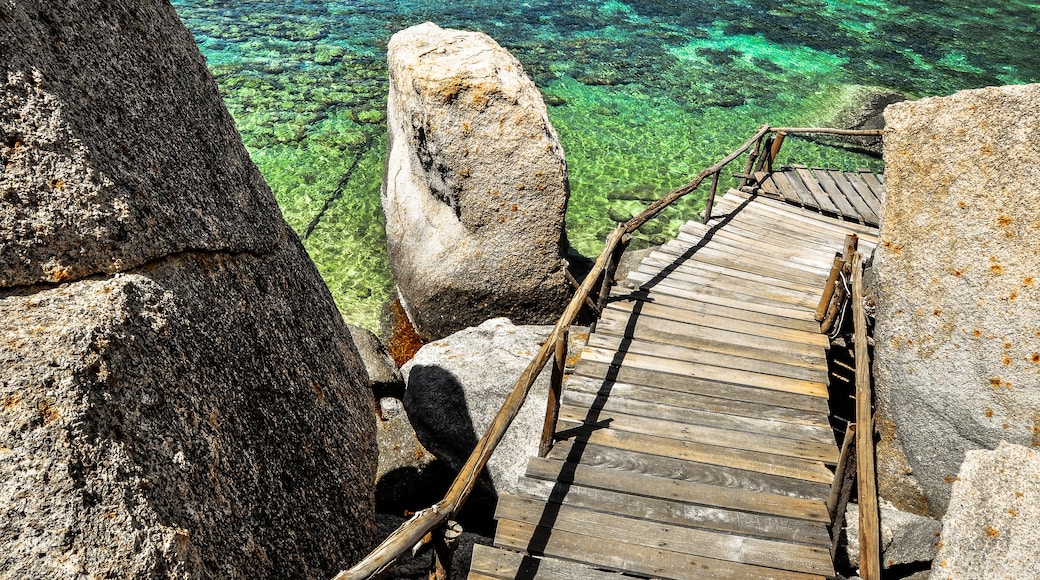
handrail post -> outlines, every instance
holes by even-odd
[[[764,135],[758,138],[755,142],[754,147],[749,154],[747,162],[746,162],[740,187],[744,187],[748,184],[749,176],[753,176],[752,172],[755,167],[755,162],[759,155],[761,150],[764,137]]]
[[[615,283],[614,279],[618,265],[624,252],[632,238],[631,234],[625,233],[608,258],[603,273],[596,305],[596,310],[601,317],[608,303],[610,296],[610,292]],[[591,326],[591,331],[595,331],[598,320],[598,316],[593,322]]]
[[[775,137],[772,141],[768,156],[766,160],[766,171],[770,173],[772,172],[772,165],[778,155],[782,145],[786,137],[787,133],[783,131],[778,131]]]
[[[459,545],[462,532],[461,526],[456,521],[448,520],[445,525],[432,531],[432,557],[428,580],[449,580],[454,553]]]
[[[714,201],[716,195],[719,178],[721,172],[715,172],[712,176],[712,182],[709,194],[706,201],[703,220],[703,223],[707,223],[711,218]]]
[[[842,253],[836,252],[826,284],[815,314],[815,319],[819,322],[823,322],[826,316],[827,310],[835,291],[836,280],[846,264]]]
[[[539,457],[546,457],[554,444],[555,426],[558,418],[562,391],[562,386],[568,350],[568,342],[569,332],[565,330],[557,340],[551,376],[550,387],[547,400],[546,411],[539,448]]]

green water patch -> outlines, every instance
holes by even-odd
[[[515,55],[544,94],[567,156],[573,194],[568,210],[568,235],[575,248],[589,256],[597,253],[613,223],[626,219],[734,149],[761,125],[813,126],[856,99],[861,86],[881,87],[917,97],[994,84],[1040,81],[1040,52],[1035,47],[1040,8],[1035,2],[994,2],[984,5],[927,1],[794,0],[780,4],[764,0],[685,1],[663,0],[604,0],[499,2],[464,0],[403,3],[384,0],[251,0],[172,0],[207,59],[248,150],[272,188],[287,221],[303,239],[346,319],[376,331],[382,304],[392,293],[379,200],[385,150],[386,44],[393,32],[429,20],[443,26],[486,32]],[[789,137],[779,160],[828,167],[881,169],[877,159]],[[635,247],[662,242],[702,210],[707,184],[636,234]]]

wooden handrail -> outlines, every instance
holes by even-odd
[[[474,488],[481,473],[525,401],[536,379],[548,361],[566,354],[566,332],[586,304],[598,315],[609,292],[611,278],[632,233],[679,199],[697,189],[706,178],[712,177],[712,193],[705,210],[706,221],[710,216],[712,202],[720,173],[727,165],[754,146],[748,165],[754,164],[754,157],[762,148],[762,140],[768,133],[822,133],[872,135],[882,133],[831,129],[775,129],[763,124],[756,133],[731,153],[697,175],[687,184],[671,191],[649,205],[641,213],[616,227],[607,237],[604,248],[538,352],[517,380],[502,406],[462,467],[442,500],[430,507],[419,511],[392,533],[360,562],[336,575],[332,580],[359,580],[380,577],[403,555],[414,547],[436,541],[432,533],[456,516]],[[598,284],[600,288],[600,304],[592,303],[590,296]],[[551,401],[546,410],[550,413],[555,406]],[[548,444],[543,435],[542,450]]]
[[[852,259],[852,307],[854,323],[854,338],[856,401],[856,442],[858,495],[860,520],[859,524],[860,544],[860,574],[864,580],[881,580],[880,557],[880,537],[873,434],[871,377],[862,278],[863,266],[861,253],[856,251]]]

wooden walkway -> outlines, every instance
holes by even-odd
[[[717,203],[711,224],[686,223],[678,237],[651,254],[617,289],[566,384],[557,429],[559,441],[546,458],[531,458],[517,494],[500,496],[495,547],[475,546],[470,578],[618,579],[620,572],[636,577],[685,578],[807,579],[833,576],[826,504],[838,451],[828,419],[827,340],[813,316],[836,251],[840,251],[847,233],[859,233],[861,248],[876,243],[876,228],[822,215],[779,201],[732,190]]]
[[[817,211],[826,215],[876,227],[880,224],[881,207],[885,194],[884,178],[867,170],[848,172],[807,167],[802,164],[779,168],[771,173],[756,172],[757,185],[753,184],[746,189],[796,205]]]

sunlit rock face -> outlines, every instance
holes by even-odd
[[[967,450],[996,447],[1001,440],[1034,446],[1040,445],[1040,273],[1040,190],[1034,185],[1040,181],[1040,84],[980,89],[893,105],[886,110],[885,160],[887,192],[875,265],[879,287],[876,335],[876,380],[881,413],[895,423],[895,435],[935,517],[945,513],[952,485]]]
[[[442,29],[429,23],[395,33],[388,46],[390,85],[388,112],[389,149],[382,204],[387,221],[387,241],[392,270],[406,309],[424,340],[436,339],[496,316],[505,316],[523,324],[552,322],[569,298],[561,260],[566,251],[564,219],[569,193],[566,166],[557,135],[549,122],[543,99],[516,59],[484,34]]]
[[[365,553],[373,541],[374,418],[365,373],[347,330],[315,268],[278,211],[273,196],[247,154],[193,40],[167,2],[158,0],[54,1],[0,0],[0,354],[0,575],[21,578],[327,578]]]

